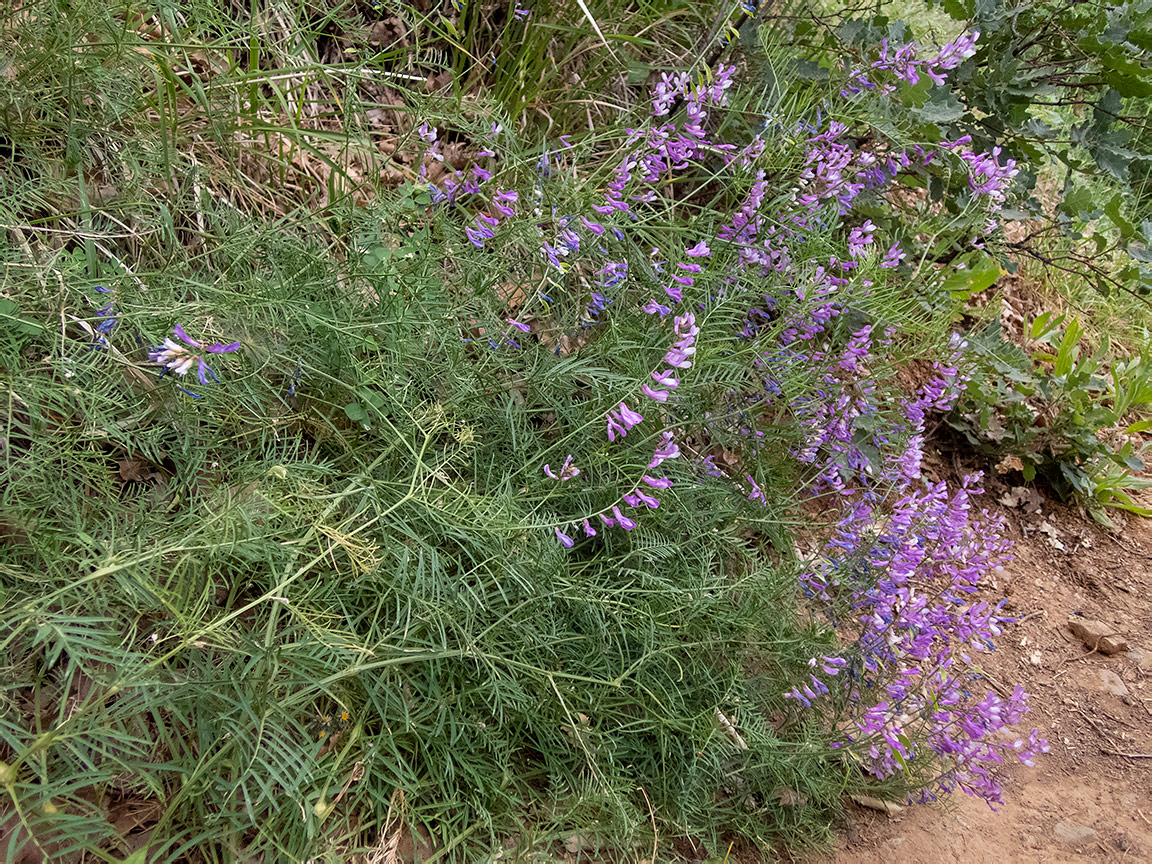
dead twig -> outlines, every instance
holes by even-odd
[[[1110,750],[1100,746],[1099,751],[1108,755],[1113,755],[1131,759],[1152,759],[1152,753],[1130,753],[1114,750]]]

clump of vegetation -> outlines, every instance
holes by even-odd
[[[9,21],[4,60],[18,84],[4,97],[6,272],[0,351],[5,425],[0,556],[4,677],[0,754],[8,855],[156,860],[388,860],[403,840],[440,859],[475,860],[498,849],[549,852],[559,841],[629,851],[689,836],[711,846],[826,841],[845,792],[928,800],[958,788],[996,804],[1002,793],[992,767],[1009,754],[1028,762],[1047,747],[1036,734],[1004,735],[1026,712],[1026,695],[983,693],[971,653],[987,650],[1009,620],[977,597],[982,577],[1008,554],[995,518],[979,512],[975,479],[950,490],[921,476],[930,421],[957,407],[976,368],[954,325],[958,294],[985,289],[1021,163],[940,126],[979,49],[973,32],[931,49],[890,38],[843,65],[781,60],[792,17],[756,30],[756,4],[735,16],[643,7],[628,22],[585,2],[572,9],[492,4],[173,11],[33,8]]]

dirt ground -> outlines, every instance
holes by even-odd
[[[1013,485],[1009,477],[986,477],[986,506],[1006,513],[1017,557],[984,589],[985,599],[1008,598],[1007,608],[1022,619],[1004,634],[986,666],[994,683],[1009,691],[1019,682],[1029,694],[1032,711],[1026,722],[1046,735],[1052,750],[1033,767],[1009,766],[1003,771],[1005,805],[996,813],[979,801],[957,793],[947,805],[908,807],[894,817],[851,805],[850,822],[837,851],[825,864],[879,864],[883,862],[1130,862],[1152,861],[1152,520],[1118,517],[1116,531],[1105,530],[1073,509]],[[1071,632],[1068,619],[1077,617],[1098,620],[1127,639],[1129,650],[1108,656],[1091,649]]]

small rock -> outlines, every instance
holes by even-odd
[[[1043,521],[1037,526],[1036,530],[1045,535],[1050,545],[1054,548],[1060,551],[1066,551],[1067,547],[1062,542],[1059,538],[1059,531],[1047,521]]]
[[[1081,639],[1089,648],[1098,650],[1102,654],[1110,655],[1128,650],[1128,641],[1112,627],[1101,622],[1078,617],[1071,617],[1068,622],[1073,633]]]
[[[1116,672],[1106,669],[1097,670],[1101,689],[1105,692],[1121,697],[1127,696],[1128,692],[1127,688],[1124,682]]]
[[[1125,654],[1125,658],[1137,665],[1138,668],[1145,671],[1152,671],[1152,654],[1140,648],[1134,647],[1128,650]]]
[[[1069,820],[1065,820],[1054,825],[1053,834],[1060,840],[1068,843],[1077,844],[1083,843],[1095,836],[1097,832],[1088,826],[1080,825]]]
[[[1037,650],[1032,652],[1029,658],[1029,662],[1033,665],[1039,667],[1043,665],[1043,656],[1041,651]]]

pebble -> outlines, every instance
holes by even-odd
[[[1137,647],[1131,647],[1124,655],[1129,661],[1137,665],[1138,668],[1145,671],[1152,671],[1152,653]]]
[[[1117,673],[1107,669],[1099,669],[1097,671],[1102,692],[1106,692],[1116,696],[1123,697],[1128,695],[1128,690],[1124,682]]]
[[[1097,832],[1092,828],[1067,820],[1058,823],[1054,826],[1053,833],[1058,839],[1068,843],[1077,844],[1085,842],[1095,836]]]

